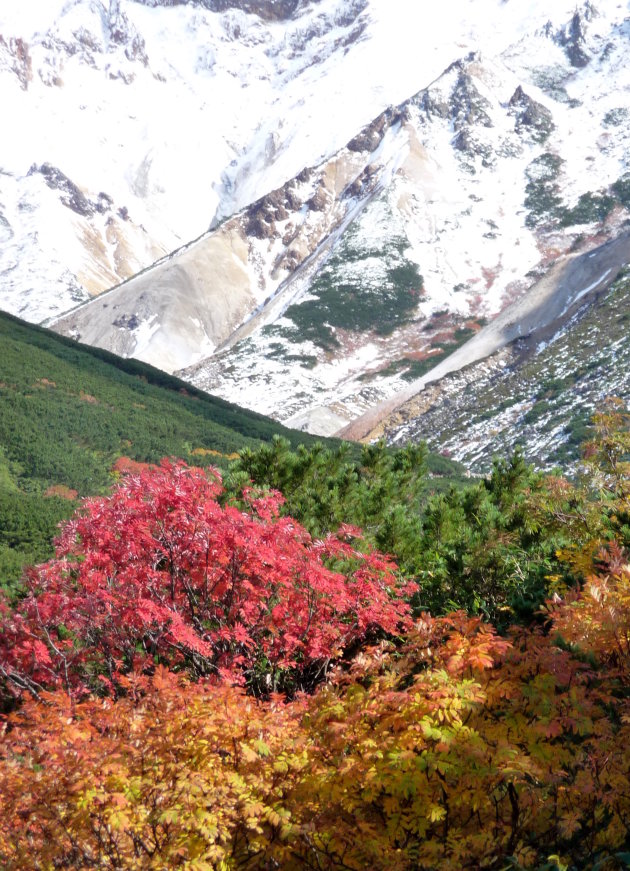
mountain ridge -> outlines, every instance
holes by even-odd
[[[610,2],[558,6],[550,21],[541,2],[524,18],[516,7],[484,0],[477,17],[462,18],[447,36],[461,50],[426,85],[401,102],[385,102],[368,75],[361,113],[380,100],[382,108],[337,144],[357,107],[321,148],[339,106],[335,95],[326,120],[318,101],[333,94],[342,74],[361,69],[381,42],[393,34],[394,11],[377,0],[321,0],[317,3],[259,6],[223,3],[175,4],[190,32],[176,48],[191,47],[218,26],[209,54],[198,55],[189,85],[196,98],[202,93],[199,75],[217,84],[246,47],[252,62],[242,74],[241,98],[259,75],[261,108],[266,88],[288,87],[287,107],[304,86],[295,114],[279,120],[279,96],[267,123],[225,118],[236,156],[214,176],[212,201],[206,204],[210,229],[154,252],[153,264],[93,289],[90,301],[75,280],[66,284],[71,296],[55,303],[64,313],[47,311],[46,323],[86,341],[147,360],[209,390],[314,433],[332,434],[380,403],[387,403],[436,366],[438,376],[451,354],[463,359],[500,312],[511,306],[563,258],[586,253],[622,235],[630,204],[630,169],[624,144],[630,131],[630,111],[621,97],[630,79],[625,43],[630,23],[624,11]],[[105,37],[88,30],[81,0],[75,0],[49,31],[58,42],[66,32],[78,41],[77,54],[129,93],[148,75],[161,82],[155,58],[160,22],[175,22],[173,4],[126,2],[104,4],[99,16]],[[140,251],[131,238],[138,228],[134,214],[107,191],[87,191],[51,160],[32,163],[25,183],[45,188],[51,210],[55,200],[73,214],[87,247],[121,264],[127,251]],[[130,176],[137,195],[150,202],[155,168],[146,154]],[[431,70],[453,43],[444,41],[419,69]],[[208,168],[215,172],[226,152],[209,150]],[[494,30],[482,34],[484,15],[495,10]],[[446,39],[446,16],[431,24]],[[200,212],[201,196],[192,203],[186,221]],[[171,89],[182,74],[174,66],[172,78],[161,84]],[[395,92],[393,77],[383,68],[389,94]],[[32,281],[36,298],[53,298]],[[31,71],[42,72],[33,47]],[[20,305],[29,306],[29,294],[19,291]],[[106,248],[94,222],[105,228]],[[155,240],[148,223],[140,231]],[[171,164],[183,171],[184,156]],[[304,150],[300,136],[314,139]],[[124,79],[111,66],[114,56]]]
[[[623,132],[602,119],[589,138],[587,158],[598,152],[604,134],[609,156],[602,173],[591,165],[594,188],[611,178],[622,194],[583,193],[575,207],[569,205],[574,178],[562,174],[573,119],[591,111],[584,101],[568,97],[559,82],[566,81],[585,91],[593,77],[615,68],[620,82],[627,69],[614,45],[589,32],[595,18],[592,6],[574,13],[566,26],[530,35],[498,58],[485,58],[476,51],[450,64],[436,81],[401,105],[383,111],[328,161],[307,170],[227,220],[180,255],[162,260],[157,272],[147,271],[118,294],[116,318],[104,310],[105,298],[58,321],[58,328],[123,352],[158,360],[187,379],[312,431],[332,435],[349,420],[406,388],[407,372],[441,358],[522,294],[560,258],[617,237],[628,214],[623,177]],[[529,53],[550,54],[556,65],[545,81],[532,82]],[[600,72],[573,63],[568,34],[573,34]],[[507,177],[523,179],[512,194],[503,190]],[[191,303],[196,311],[182,328],[180,315]],[[173,310],[174,327],[167,312],[154,316],[166,300]],[[392,303],[368,311],[389,293]],[[595,231],[581,240],[579,229],[588,225]]]

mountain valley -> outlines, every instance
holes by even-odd
[[[0,108],[6,129],[0,145],[0,867],[2,871],[177,868],[199,871],[457,871],[481,868],[523,871],[628,871],[630,856],[630,17],[630,0],[454,0],[433,6],[408,0],[6,0],[0,6]]]

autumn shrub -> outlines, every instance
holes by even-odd
[[[504,639],[485,623],[461,613],[437,619],[426,616],[411,629],[402,648],[383,643],[358,655],[350,672],[342,669],[312,696],[260,701],[227,684],[194,683],[161,667],[151,676],[120,678],[127,692],[117,700],[90,698],[76,703],[63,691],[45,694],[40,703],[30,696],[11,718],[0,754],[0,862],[5,869],[93,868],[286,869],[385,869],[572,868],[612,869],[628,867],[630,842],[630,703],[627,691],[628,661],[607,656],[607,640],[619,630],[606,631],[609,611],[601,608],[596,587],[587,586],[579,600],[556,604],[549,616],[559,631],[580,617],[601,630],[560,644],[554,633],[522,630]],[[630,575],[626,569],[616,581],[625,591],[623,625],[628,632]]]
[[[167,464],[127,477],[111,498],[91,501],[61,535],[55,559],[31,574],[32,592],[16,612],[3,614],[2,661],[6,687],[31,689],[4,722],[0,754],[0,866],[7,871],[65,869],[316,869],[320,871],[452,871],[479,868],[612,871],[630,867],[630,564],[627,551],[630,501],[630,430],[626,414],[615,404],[595,418],[595,439],[587,450],[584,481],[549,478],[540,489],[504,486],[522,472],[513,463],[498,467],[486,488],[517,527],[569,538],[556,557],[575,583],[556,575],[548,581],[554,590],[536,621],[502,634],[479,617],[459,611],[443,616],[422,615],[411,625],[391,563],[363,546],[351,527],[319,543],[291,518],[279,518],[276,494],[244,493],[251,509],[219,504],[219,478],[181,465]],[[290,696],[273,693],[277,673],[294,675]],[[317,688],[308,667],[322,670],[329,657],[337,658]],[[87,690],[108,680],[116,692],[101,698]],[[404,629],[400,637],[378,638],[376,630]]]
[[[607,651],[591,645],[573,649],[540,630],[520,630],[507,640],[497,637],[490,628],[461,614],[438,620],[425,619],[410,635],[403,651],[372,654],[358,664],[352,681],[324,687],[311,702],[309,716],[312,761],[307,776],[297,785],[297,802],[311,803],[312,817],[300,833],[301,853],[317,868],[446,869],[509,868],[623,868],[630,862],[630,706],[627,693],[620,691],[619,669],[609,667]],[[592,589],[577,603],[560,607],[554,618],[558,629],[578,622],[589,608],[596,624],[604,614]],[[592,640],[610,638],[615,633],[600,623]],[[630,610],[624,609],[625,633],[630,626]]]
[[[0,771],[0,866],[7,871],[62,869],[208,869],[282,867],[288,854],[294,821],[284,799],[307,763],[307,738],[293,712],[277,700],[263,705],[236,687],[191,682],[159,666],[151,678],[135,675],[122,681],[127,691],[119,700],[90,698],[76,705],[64,691],[44,694],[44,704],[27,697],[2,745]]]
[[[71,693],[116,689],[121,673],[151,669],[157,663],[190,670],[196,676],[218,676],[247,683],[255,690],[312,688],[333,659],[340,657],[347,647],[379,631],[396,632],[408,625],[408,607],[403,597],[415,588],[399,582],[393,562],[363,544],[357,529],[345,527],[321,540],[314,540],[294,519],[278,516],[279,494],[245,493],[251,505],[248,512],[216,501],[222,490],[218,474],[167,461],[126,477],[110,497],[87,500],[56,541],[56,557],[29,572],[28,594],[14,610],[5,607],[0,625],[0,667],[5,693],[16,695],[62,686]]]

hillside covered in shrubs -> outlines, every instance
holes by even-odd
[[[538,475],[517,456],[497,462],[489,478],[431,495],[427,491],[423,448],[391,452],[374,445],[353,458],[344,447],[293,448],[282,440],[244,450],[225,474],[175,461],[129,465],[111,493],[84,500],[57,539],[53,558],[27,571],[21,590],[4,597],[0,621],[0,689],[5,713],[0,760],[0,864],[7,869],[93,868],[296,869],[627,868],[630,864],[630,507],[630,422],[621,403],[611,402],[595,417],[580,479]]]

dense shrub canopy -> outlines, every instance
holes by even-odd
[[[480,501],[479,485],[461,499],[462,529],[491,504],[499,513],[487,527],[503,528],[505,553],[518,546],[535,562],[535,551],[526,547],[529,534],[545,559],[547,541],[564,541],[552,566],[563,570],[540,578],[550,595],[536,619],[500,632],[481,618],[458,610],[443,616],[417,615],[412,624],[404,596],[416,596],[415,587],[403,585],[389,560],[369,548],[352,526],[315,540],[297,520],[278,514],[280,496],[240,488],[238,506],[227,503],[217,475],[171,463],[129,474],[110,498],[89,501],[62,534],[55,559],[31,572],[29,594],[15,610],[5,608],[0,629],[0,660],[5,688],[22,698],[5,722],[0,757],[0,865],[7,869],[281,869],[429,871],[484,868],[611,871],[630,867],[630,435],[627,415],[615,404],[595,419],[597,439],[587,447],[584,480],[533,479],[517,458],[498,467],[483,485],[490,501]],[[452,587],[469,582],[475,565],[451,561]],[[435,524],[435,551],[457,538]],[[486,567],[469,589],[490,576]],[[476,545],[483,564],[482,536]]]

